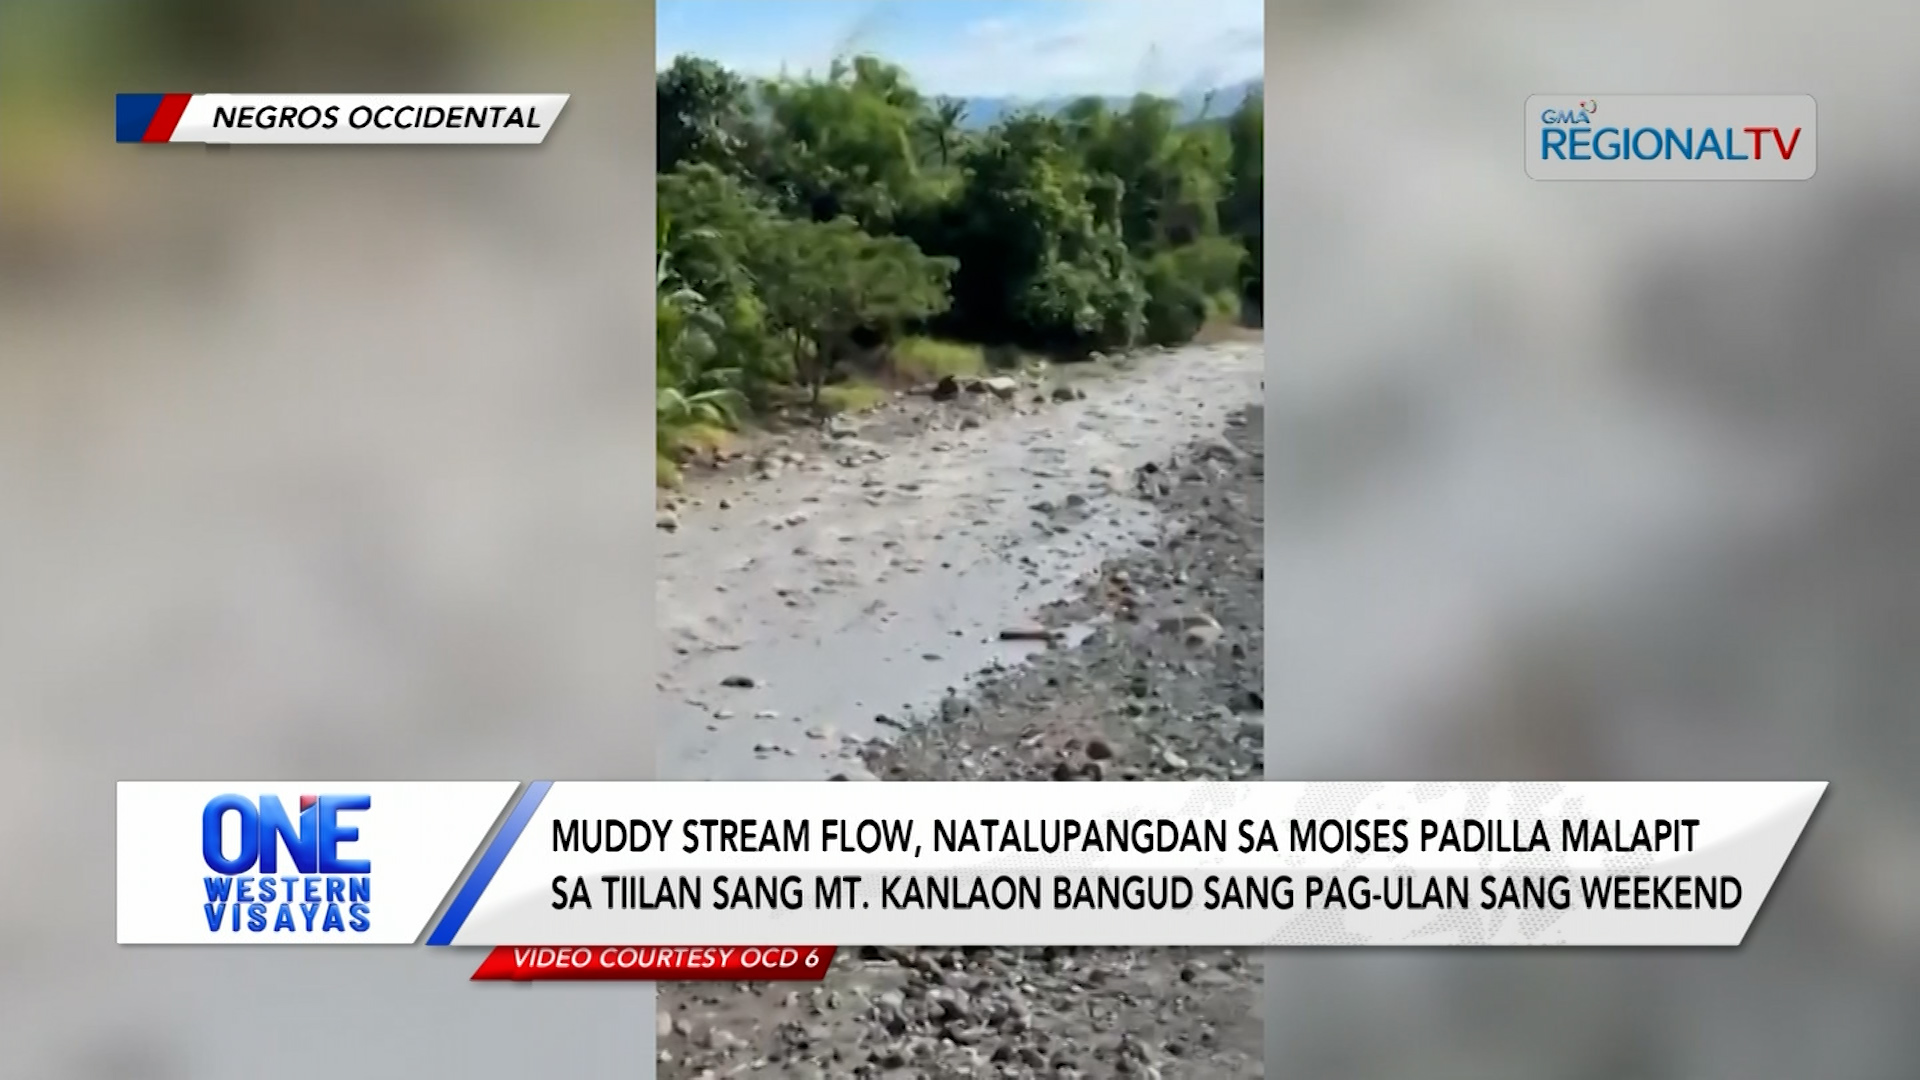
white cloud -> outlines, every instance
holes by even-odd
[[[1055,1],[1018,14],[983,18],[957,34],[934,39],[910,20],[877,16],[849,26],[827,22],[797,30],[788,26],[779,41],[734,39],[715,59],[758,76],[824,70],[836,52],[868,49],[904,66],[927,92],[1033,98],[1085,93],[1177,92],[1220,85],[1261,75],[1263,63],[1263,6],[1261,0],[1086,0],[1074,3]]]
[[[918,55],[901,55],[901,59],[927,88],[943,92],[1005,94],[1028,97],[1087,92],[1122,93],[1142,90],[1171,93],[1260,76],[1263,63],[1263,6],[1259,0],[1194,0],[1185,4],[1163,0],[1100,0],[1056,7],[1060,15],[988,19],[971,26],[960,42],[933,43]]]

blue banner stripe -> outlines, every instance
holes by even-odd
[[[536,781],[531,783],[434,930],[427,943],[430,947],[450,945],[514,844],[552,786],[552,781]]]
[[[116,142],[141,142],[159,108],[164,96],[160,94],[116,94]]]

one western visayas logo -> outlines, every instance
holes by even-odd
[[[210,931],[270,934],[365,933],[371,925],[371,862],[343,850],[361,839],[358,825],[342,816],[370,810],[372,797],[366,794],[300,795],[297,815],[290,815],[278,795],[261,795],[256,801],[237,794],[223,794],[209,801],[202,814],[203,859],[213,874],[205,878],[205,913]]]

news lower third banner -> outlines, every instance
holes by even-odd
[[[116,141],[124,143],[293,144],[538,144],[543,142],[571,95],[561,94],[271,94],[125,93],[116,95]]]
[[[118,792],[118,941],[123,944],[412,944],[544,948],[642,947],[677,950],[633,962],[720,963],[716,949],[769,948],[767,941],[887,946],[1190,946],[1425,945],[1736,946],[1743,940],[1826,788],[1823,782],[1583,783],[742,783],[505,781],[481,783],[121,782]],[[779,961],[804,975],[805,949]]]

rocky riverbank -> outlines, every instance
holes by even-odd
[[[1262,771],[1262,417],[1257,408],[1231,416],[1224,433],[1134,472],[1132,490],[1158,507],[1163,528],[1103,565],[1074,597],[1043,612],[1034,630],[1061,630],[1061,643],[947,701],[935,716],[919,722],[888,721],[887,735],[866,744],[865,768],[881,780],[1049,780],[1065,782],[1258,778]],[[1258,958],[1230,950],[1098,949],[855,949],[844,950],[820,985],[663,986],[659,994],[661,1077],[727,1076],[756,1072],[801,1077],[1242,1077],[1263,1075]]]

